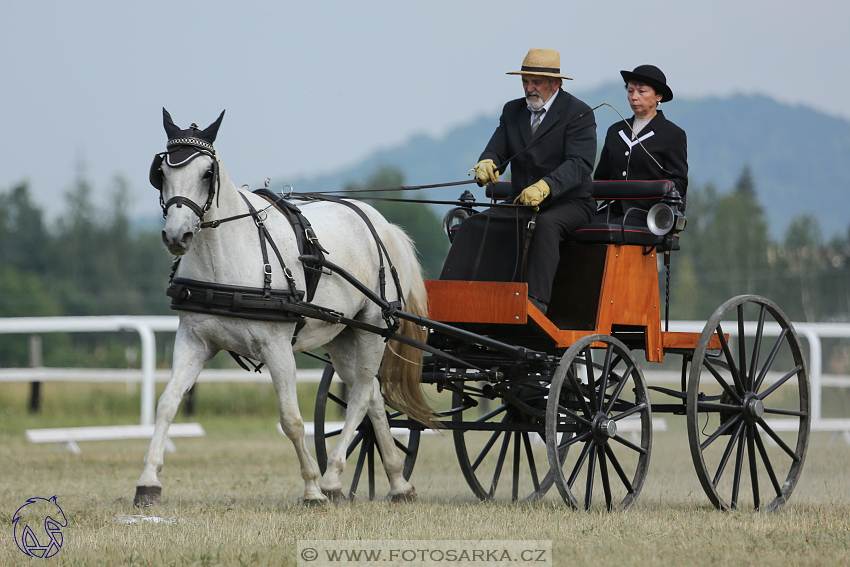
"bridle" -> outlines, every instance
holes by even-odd
[[[219,166],[214,146],[210,143],[199,138],[189,136],[171,139],[167,143],[167,151],[155,155],[151,165],[149,179],[152,186],[160,191],[159,201],[163,214],[163,218],[167,217],[168,210],[173,204],[180,208],[185,205],[199,217],[198,227],[204,224],[204,216],[211,207],[214,198],[218,193],[220,186]],[[212,160],[212,174],[210,179],[207,200],[203,206],[184,196],[175,196],[165,202],[162,195],[164,177],[162,169],[162,163],[165,158],[175,153],[181,147],[189,147],[196,148],[196,152],[180,162],[175,164],[168,162],[168,166],[176,168],[183,167],[200,155],[208,155]]]

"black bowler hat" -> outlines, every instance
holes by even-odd
[[[666,83],[666,77],[660,69],[652,65],[642,65],[637,67],[631,72],[624,70],[621,71],[621,75],[626,83],[631,82],[640,82],[645,83],[653,87],[656,92],[662,95],[661,102],[666,102],[673,99],[673,93]]]

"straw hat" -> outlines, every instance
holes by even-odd
[[[539,75],[564,79],[572,80],[572,78],[560,74],[560,57],[558,51],[549,49],[541,49],[531,48],[526,57],[524,58],[521,70],[516,72],[508,72],[509,75]]]

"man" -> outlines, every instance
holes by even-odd
[[[505,161],[534,143],[532,147],[516,156],[511,163],[511,198],[514,202],[540,208],[528,253],[527,276],[530,300],[545,314],[550,298],[553,281],[559,260],[559,244],[570,232],[590,221],[596,209],[592,188],[591,174],[597,150],[595,118],[587,105],[562,89],[562,79],[572,79],[560,74],[560,54],[554,50],[532,48],[524,60],[521,70],[506,74],[521,75],[525,97],[511,101],[504,106],[499,125],[473,170],[479,185],[495,183],[508,166]]]

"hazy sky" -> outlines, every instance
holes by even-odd
[[[504,74],[518,69],[529,47],[559,49],[568,90],[580,91],[619,80],[618,71],[649,62],[662,68],[677,97],[760,93],[850,119],[848,57],[850,2],[842,1],[779,2],[762,0],[563,1],[511,2],[506,0],[402,2],[181,1],[107,2],[6,1],[0,26],[0,75],[2,83],[0,191],[27,179],[36,202],[51,214],[57,214],[82,162],[100,200],[116,174],[124,176],[132,188],[131,215],[158,210],[155,193],[146,180],[152,154],[165,150],[160,108],[165,106],[182,128],[195,121],[203,128],[227,109],[216,146],[234,182],[256,184],[268,175],[276,179],[333,171],[356,162],[373,150],[397,144],[418,133],[437,135],[482,114],[496,114],[506,100],[520,96],[520,78]],[[617,118],[608,109],[597,121],[612,122]],[[624,101],[607,101],[624,108]]]

